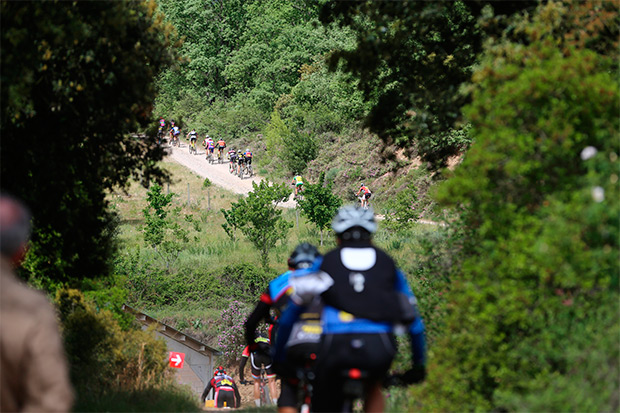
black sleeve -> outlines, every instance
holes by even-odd
[[[208,395],[212,387],[211,380],[209,380],[209,381],[203,392],[201,396],[201,403],[204,405],[206,398]]]
[[[237,386],[234,382],[232,387],[233,387],[236,400],[235,407],[237,408],[241,407],[241,397]]]
[[[254,344],[255,336],[255,332],[261,320],[269,318],[269,313],[271,306],[266,303],[259,301],[259,302],[253,311],[248,317],[245,323],[245,335],[246,343],[250,346]]]
[[[249,357],[242,357],[241,360],[239,368],[239,374],[240,382],[243,382],[244,380],[244,368],[247,362],[248,358]]]

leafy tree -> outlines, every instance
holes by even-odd
[[[288,168],[291,173],[302,173],[307,167],[308,163],[317,157],[318,145],[315,139],[310,134],[302,132],[297,132],[284,137],[284,145],[282,155]]]
[[[510,15],[516,11],[532,7],[537,3],[532,1],[512,2],[463,1],[451,2],[388,1],[326,2],[321,11],[321,21],[327,24],[337,23],[349,27],[355,34],[358,43],[354,49],[336,51],[331,55],[330,64],[333,70],[342,62],[345,69],[359,79],[359,86],[372,106],[365,123],[386,142],[416,148],[424,158],[440,166],[448,157],[463,149],[465,145],[450,141],[445,135],[464,121],[461,110],[470,98],[460,87],[470,79],[486,34],[476,22],[486,4],[491,4],[498,15]],[[487,6],[485,13],[493,15]]]
[[[227,80],[224,71],[232,51],[237,49],[248,20],[246,8],[253,0],[232,0],[217,2],[202,0],[162,0],[157,3],[168,21],[172,23],[183,40],[179,53],[185,57],[178,65],[165,72],[158,81],[162,94],[158,99],[158,108],[168,116],[177,115],[175,103],[185,98],[205,103],[210,102],[219,97],[229,97],[226,91]]]
[[[243,204],[233,203],[231,206],[230,210],[220,209],[225,218],[225,222],[222,226],[229,238],[234,242],[237,240],[237,236],[236,232],[238,228],[242,225],[243,214],[241,210],[244,206]]]
[[[323,246],[323,231],[328,228],[337,211],[342,204],[341,198],[334,194],[332,189],[333,183],[331,182],[325,184],[325,173],[321,172],[317,184],[306,184],[303,194],[303,198],[297,201],[298,206],[301,210],[303,215],[307,217],[310,221],[316,225],[320,232],[320,245]]]
[[[357,88],[357,82],[352,75],[339,70],[330,72],[325,61],[327,56],[320,56],[310,64],[304,64],[300,69],[300,81],[291,89],[291,93],[280,97],[276,103],[276,109],[280,110],[284,118],[300,130],[316,134],[331,132],[338,133],[365,116],[367,112],[367,105],[364,101],[362,93]],[[346,41],[342,41],[342,47],[346,47]]]
[[[284,183],[269,185],[267,181],[261,180],[260,184],[252,183],[254,190],[250,192],[248,196],[231,205],[231,209],[227,211],[222,209],[226,222],[223,226],[229,236],[233,228],[238,228],[259,252],[263,268],[268,268],[269,251],[279,242],[286,238],[289,229],[294,225],[290,222],[286,221],[282,218],[282,210],[277,208],[278,204],[289,198],[290,192]]]
[[[97,276],[109,272],[109,258],[113,252],[116,220],[105,199],[106,191],[126,184],[129,178],[166,178],[156,161],[164,155],[154,139],[132,134],[151,122],[151,106],[155,96],[154,77],[174,61],[169,39],[171,28],[162,23],[154,2],[117,1],[113,2],[2,2],[1,7],[1,135],[0,168],[3,189],[25,200],[34,210],[34,227],[30,252],[25,267],[29,274],[55,282]]]
[[[388,212],[385,217],[385,225],[393,230],[401,230],[411,226],[419,217],[420,211],[416,210],[418,196],[417,198],[416,188],[413,183],[409,183],[406,188],[398,192],[395,197],[388,199],[387,206]]]
[[[142,210],[145,222],[142,228],[145,242],[154,249],[169,271],[171,265],[177,260],[179,255],[188,245],[190,241],[189,234],[189,230],[179,224],[181,207],[177,207],[170,209],[174,193],[163,195],[161,186],[154,183],[147,193],[147,199],[148,205]],[[193,218],[189,215],[185,217],[185,221],[193,224]],[[200,229],[196,225],[195,229]]]
[[[274,110],[271,115],[271,120],[266,129],[265,134],[265,142],[267,150],[276,155],[282,148],[284,140],[288,138],[291,134],[290,130],[281,118],[278,110]]]
[[[429,410],[617,410],[619,327],[617,318],[618,284],[620,195],[618,186],[619,120],[620,101],[617,67],[617,49],[607,40],[610,33],[618,32],[618,8],[600,22],[600,30],[584,42],[571,42],[579,18],[592,19],[588,9],[610,12],[605,3],[549,3],[541,5],[534,15],[516,18],[510,30],[498,41],[490,43],[474,76],[473,102],[466,109],[476,142],[455,174],[441,189],[439,196],[444,203],[462,206],[463,244],[447,298],[448,313],[445,333],[439,338],[434,349],[433,376],[415,398]]]

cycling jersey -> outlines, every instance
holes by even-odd
[[[220,139],[219,141],[218,139],[217,146],[222,149],[226,147],[226,144],[224,140]]]
[[[162,129],[165,125],[165,121],[164,119],[160,119],[160,126]]]
[[[294,177],[293,182],[296,186],[300,186],[304,184],[302,176],[298,175]]]
[[[237,156],[237,152],[232,150],[228,152],[228,155],[231,163],[235,161]]]
[[[174,135],[176,135],[180,134],[180,128],[179,130],[178,126],[174,126],[172,129]]]
[[[266,377],[269,378],[275,377],[275,373],[272,366],[272,359],[270,353],[270,342],[268,339],[259,337],[255,340],[256,350],[250,350],[250,346],[245,347],[242,353],[242,357],[239,369],[239,376],[241,381],[243,381],[245,364],[250,360],[251,372],[253,379],[260,379],[260,372],[261,366],[264,366],[266,373]]]
[[[241,400],[240,394],[237,386],[232,377],[222,374],[218,374],[211,379],[205,388],[201,396],[202,403],[204,404],[206,397],[212,388],[214,391],[214,403],[216,407],[224,407],[224,402],[226,402],[226,407],[230,407],[232,408],[240,406]]]
[[[196,140],[197,138],[197,133],[195,131],[191,131],[193,132],[190,132],[190,139],[192,140]]]
[[[395,329],[398,324],[408,328],[414,365],[424,366],[425,359],[424,325],[417,309],[416,300],[402,273],[388,255],[368,242],[341,245],[324,256],[318,270],[293,273],[290,277],[298,277],[317,282],[319,277],[329,277],[334,283],[320,295],[323,305],[321,319],[322,323],[321,352],[318,357],[313,407],[314,411],[335,411],[344,401],[342,392],[333,390],[341,388],[344,384],[343,374],[353,368],[366,372],[368,384],[379,383],[387,372],[396,353]],[[276,340],[276,361],[294,324],[305,309],[291,300],[280,318],[280,327]],[[296,278],[288,281],[298,286]]]
[[[247,164],[250,165],[252,164],[252,152],[245,152],[243,155]]]

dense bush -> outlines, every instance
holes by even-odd
[[[136,251],[130,253],[124,258],[117,260],[116,272],[127,279],[128,303],[147,309],[158,308],[162,306],[183,307],[191,307],[197,304],[212,308],[224,308],[227,302],[232,299],[248,302],[254,301],[266,287],[273,275],[248,263],[231,264],[216,269],[180,267],[177,271],[169,273],[160,268]]]
[[[96,406],[107,398],[114,398],[123,393],[179,393],[173,387],[172,375],[168,367],[167,348],[163,340],[156,339],[153,331],[143,331],[137,327],[122,330],[110,311],[103,309],[97,310],[78,290],[68,289],[57,290],[56,301],[59,310],[65,346],[69,361],[72,381],[77,391],[77,406],[84,410],[96,410]],[[184,401],[181,406],[192,404],[186,395],[179,398]],[[146,411],[155,407],[151,402],[141,406]],[[117,406],[114,410],[123,410]],[[135,409],[141,408],[136,404]]]
[[[610,314],[617,313],[619,245],[618,130],[619,94],[617,68],[617,48],[590,50],[565,42],[573,18],[592,4],[576,3],[569,4],[549,3],[541,6],[535,16],[516,19],[517,31],[490,45],[474,77],[473,103],[465,110],[471,122],[475,142],[455,176],[446,182],[439,195],[442,202],[465,206],[461,222],[465,236],[459,254],[460,266],[453,271],[446,306],[445,331],[436,342],[429,381],[424,387],[412,391],[427,410],[596,410],[613,411],[618,409],[618,321]],[[587,46],[602,44],[595,35]]]

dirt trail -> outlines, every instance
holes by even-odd
[[[167,147],[168,157],[186,167],[204,178],[208,178],[212,183],[235,193],[246,195],[253,190],[252,182],[260,183],[261,177],[256,175],[251,178],[245,177],[243,180],[229,172],[228,160],[221,164],[209,164],[206,159],[205,149],[198,147],[198,154],[194,155],[189,153],[187,142],[181,142],[181,147]],[[294,208],[297,204],[292,198],[292,193],[289,200],[277,205],[287,208]]]
[[[262,178],[256,175],[251,178],[246,177],[242,180],[238,177],[229,173],[229,167],[227,161],[221,164],[209,164],[206,160],[206,154],[204,148],[198,148],[198,155],[193,155],[189,153],[187,142],[181,142],[181,147],[167,147],[168,157],[191,170],[204,178],[209,178],[212,183],[235,193],[246,195],[253,190],[252,182],[259,183]],[[289,200],[277,205],[287,208],[296,208],[296,203],[291,192]],[[446,226],[446,224],[441,222],[435,222],[423,219],[416,221],[423,224],[432,225]],[[376,219],[381,220],[385,218],[383,215],[376,214]]]

